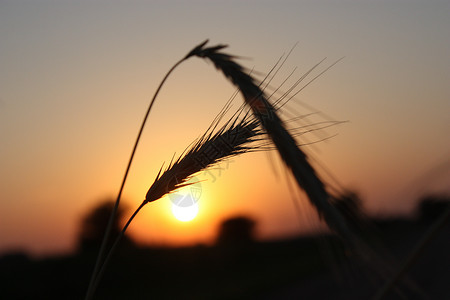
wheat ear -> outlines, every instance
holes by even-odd
[[[258,121],[247,114],[239,120],[239,113],[237,113],[217,131],[215,130],[227,109],[224,109],[222,113],[213,122],[204,135],[197,140],[177,159],[171,162],[165,171],[161,174],[161,169],[146,195],[145,199],[131,216],[115,241],[97,274],[92,287],[93,291],[95,291],[101,279],[107,265],[119,243],[133,219],[138,213],[147,203],[155,201],[161,198],[165,195],[185,186],[194,184],[186,182],[195,174],[225,160],[247,152],[257,150],[258,146],[254,143],[260,140],[259,136],[263,134],[259,128]]]
[[[316,173],[314,169],[309,162],[305,153],[298,147],[296,142],[286,128],[283,122],[279,117],[276,110],[267,99],[264,93],[249,74],[244,72],[244,68],[234,61],[234,56],[219,51],[227,47],[226,45],[219,45],[211,47],[205,47],[206,43],[205,41],[201,47],[196,49],[195,55],[201,58],[209,59],[215,66],[219,70],[236,86],[240,89],[246,103],[252,109],[253,113],[262,125],[276,147],[282,159],[286,165],[292,172],[298,184],[306,193],[311,202],[316,208],[331,229],[337,233],[355,248],[358,246],[356,241],[357,239],[355,234],[348,225],[345,219],[337,209],[330,203],[331,197],[326,190],[325,186]]]
[[[151,186],[147,193],[144,201],[148,202],[152,202],[177,189],[192,183],[186,183],[193,175],[228,158],[253,150],[249,145],[251,142],[256,141],[257,137],[261,134],[256,120],[249,120],[245,119],[236,123],[233,122],[229,127],[223,127],[217,132],[213,134],[209,133],[201,137],[183,156],[172,162],[162,175],[158,174],[154,182]]]

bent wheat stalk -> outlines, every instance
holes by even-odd
[[[377,272],[379,276],[384,277],[392,273],[392,269],[384,261],[357,232],[357,228],[353,228],[341,211],[333,204],[335,197],[329,194],[324,184],[310,163],[306,154],[301,150],[281,119],[278,115],[278,109],[285,104],[277,101],[275,106],[271,104],[263,91],[255,82],[252,76],[245,72],[243,67],[234,61],[235,57],[220,51],[227,45],[219,45],[211,47],[204,47],[207,41],[197,47],[194,55],[211,61],[217,69],[221,71],[241,92],[245,102],[250,108],[277,149],[284,163],[292,173],[299,187],[304,190],[310,201],[327,224],[329,228],[337,234],[352,251]],[[318,77],[316,76],[306,84],[308,85]]]
[[[125,184],[133,159],[147,120],[153,105],[161,89],[165,82],[173,71],[183,62],[189,58],[198,54],[198,53],[207,42],[199,45],[194,48],[184,57],[173,65],[166,74],[161,82],[158,87],[150,103],[143,120],[136,139],[124,174],[117,198],[110,216],[107,226],[97,258],[91,277],[88,289],[86,295],[85,300],[91,299],[93,295],[93,285],[100,267],[102,264],[104,256],[106,250],[106,246],[109,240],[112,228],[113,221],[115,217],[120,203],[121,197]]]
[[[208,41],[204,41],[201,45],[197,46],[194,55],[203,58],[209,59],[215,66],[219,70],[236,86],[240,89],[246,103],[252,109],[253,113],[262,125],[276,147],[282,159],[286,165],[292,172],[300,188],[304,190],[312,203],[331,229],[340,235],[353,248],[358,248],[357,238],[355,234],[348,225],[345,219],[337,209],[330,203],[331,197],[328,193],[323,182],[322,182],[309,162],[305,153],[299,149],[295,140],[287,130],[284,123],[279,117],[277,113],[277,109],[270,103],[263,92],[252,77],[244,71],[244,68],[234,61],[234,56],[219,51],[227,47],[226,45],[219,45],[211,47],[204,47]]]

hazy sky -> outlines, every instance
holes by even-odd
[[[0,252],[15,249],[24,249],[39,254],[70,250],[74,246],[80,217],[104,197],[115,197],[139,126],[149,101],[165,72],[194,46],[207,38],[213,43],[229,44],[228,52],[245,57],[241,63],[262,73],[267,72],[282,54],[298,42],[284,69],[271,84],[276,87],[297,66],[294,80],[323,58],[328,58],[318,72],[342,56],[346,58],[295,97],[335,119],[350,122],[329,129],[323,134],[335,137],[306,149],[347,188],[357,191],[371,212],[407,212],[413,209],[416,197],[422,193],[449,190],[450,141],[448,134],[450,127],[450,1],[137,1],[0,1]],[[214,170],[217,180],[200,173],[200,179],[205,179],[198,218],[189,223],[180,223],[171,216],[168,199],[158,201],[144,209],[129,230],[133,236],[145,243],[183,244],[210,241],[221,219],[236,214],[251,215],[259,221],[259,236],[270,237],[294,234],[312,226],[314,215],[303,198],[305,213],[301,220],[301,229],[279,163],[275,160],[279,180],[274,173],[267,155],[261,153],[239,157],[224,166],[225,171]],[[136,156],[124,194],[124,202],[130,210],[141,202],[161,165],[202,133],[235,89],[209,63],[193,58],[179,67],[167,83],[156,103]],[[291,115],[309,113],[303,106],[292,103],[287,110]]]

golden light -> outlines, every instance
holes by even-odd
[[[202,188],[200,182],[197,178],[193,177],[186,182],[191,184],[174,192],[168,195],[170,200],[172,203],[171,209],[174,216],[177,220],[184,222],[190,221],[194,219],[197,215],[199,210],[198,201],[202,193]]]
[[[179,206],[173,203],[172,204],[172,212],[175,218],[180,221],[185,222],[191,221],[192,220],[197,216],[199,208],[197,203],[194,203],[193,205],[185,207]]]

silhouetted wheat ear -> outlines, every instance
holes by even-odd
[[[201,138],[196,141],[194,145],[176,160],[171,162],[167,169],[161,174],[161,169],[154,182],[151,186],[146,195],[145,202],[149,202],[154,201],[175,190],[188,185],[193,184],[187,182],[193,175],[224,160],[255,149],[255,148],[249,144],[258,140],[258,136],[262,134],[258,127],[258,122],[254,119],[245,118],[239,121],[235,119],[230,121],[215,133],[211,131],[204,134]]]
[[[177,159],[171,162],[167,169],[161,175],[162,167],[160,170],[154,182],[148,191],[145,199],[130,217],[117,237],[98,272],[92,284],[92,291],[88,296],[92,296],[115,249],[132,221],[138,213],[147,203],[160,199],[165,195],[178,189],[191,184],[186,182],[195,174],[227,159],[247,152],[256,151],[259,146],[255,143],[260,140],[259,136],[263,134],[259,127],[259,123],[252,115],[246,114],[240,118],[239,117],[242,112],[242,108],[235,113],[223,126],[216,130],[219,123],[229,109],[232,99],[231,99],[215,119],[203,135],[197,140]]]
[[[195,48],[195,52],[190,53],[193,55],[211,60],[217,69],[221,71],[231,82],[239,88],[244,97],[245,101],[251,108],[254,114],[262,125],[276,147],[283,161],[292,172],[298,184],[306,193],[311,202],[316,208],[331,229],[337,233],[351,245],[357,247],[355,234],[349,227],[345,219],[335,207],[330,202],[331,198],[322,182],[309,162],[304,152],[299,149],[296,142],[286,128],[283,122],[278,116],[275,109],[267,99],[264,93],[256,83],[254,79],[246,72],[244,68],[234,61],[235,56],[220,52],[227,45],[219,45],[205,48],[207,41]]]

